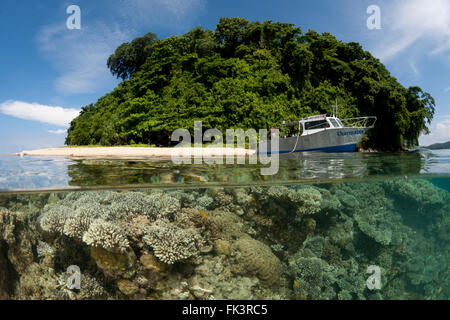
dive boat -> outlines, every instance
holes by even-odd
[[[360,142],[365,132],[374,127],[377,117],[373,116],[344,119],[342,120],[335,116],[329,116],[323,114],[300,119],[294,122],[286,123],[283,120],[279,140],[279,154],[288,153],[313,151],[330,152],[353,152],[356,148],[356,144]],[[293,128],[291,133],[287,135],[288,127]],[[270,143],[268,143],[268,151],[270,154]]]

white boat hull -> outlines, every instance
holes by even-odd
[[[356,144],[360,142],[364,134],[369,128],[352,128],[332,128],[310,134],[295,137],[279,138],[279,153],[303,152],[308,151],[337,152],[355,152]],[[268,153],[272,153],[270,149],[270,140],[267,146]]]

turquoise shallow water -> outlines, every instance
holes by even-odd
[[[449,261],[450,227],[450,150],[433,151],[421,150],[408,153],[374,154],[310,154],[280,160],[279,173],[273,176],[261,176],[258,165],[176,166],[168,162],[94,160],[77,160],[0,157],[0,272],[0,298],[27,299],[362,299],[448,299],[450,295]],[[77,266],[80,273],[81,289],[68,288],[72,273],[67,273],[68,266]]]

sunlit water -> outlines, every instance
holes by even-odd
[[[99,187],[158,187],[163,186],[180,187],[188,185],[217,186],[266,184],[315,183],[335,181],[379,179],[396,176],[444,177],[450,174],[450,150],[427,151],[421,150],[407,153],[301,153],[281,156],[277,173],[273,175],[261,175],[261,168],[269,165],[250,165],[246,159],[246,164],[191,164],[175,165],[171,160],[151,161],[143,159],[129,160],[105,160],[101,159],[73,160],[61,158],[26,157],[4,156],[0,157],[0,190],[5,191]]]
[[[0,277],[0,298],[25,299],[346,299],[448,299],[450,295],[449,271],[450,217],[450,150],[420,151],[397,153],[300,154],[280,158],[278,174],[263,177],[260,165],[175,165],[170,161],[126,160],[69,160],[60,158],[0,157],[0,215],[0,270],[6,277]],[[70,265],[77,265],[82,273],[80,290],[67,288],[67,269]]]

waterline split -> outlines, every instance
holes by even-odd
[[[249,164],[261,164],[270,166],[261,168],[261,175],[274,175],[278,173],[279,167],[279,133],[278,129],[271,129],[270,152],[268,150],[267,129],[259,129],[259,137],[255,129],[249,129],[245,131],[239,128],[226,130],[226,145],[223,144],[224,140],[222,132],[215,128],[206,130],[203,134],[202,121],[194,121],[194,148],[202,148],[203,142],[210,142],[214,136],[214,141],[199,154],[193,153],[191,148],[192,140],[191,134],[188,130],[183,128],[177,129],[171,134],[171,142],[180,142],[172,149],[171,160],[176,164],[200,164],[205,163],[209,165],[220,164],[224,164],[224,156],[226,164],[246,164],[245,151],[243,157],[241,149],[250,151],[248,154]],[[214,149],[223,151],[221,153],[215,154]],[[246,149],[246,143],[247,139],[249,143],[249,149]],[[226,151],[233,150],[232,152]]]

